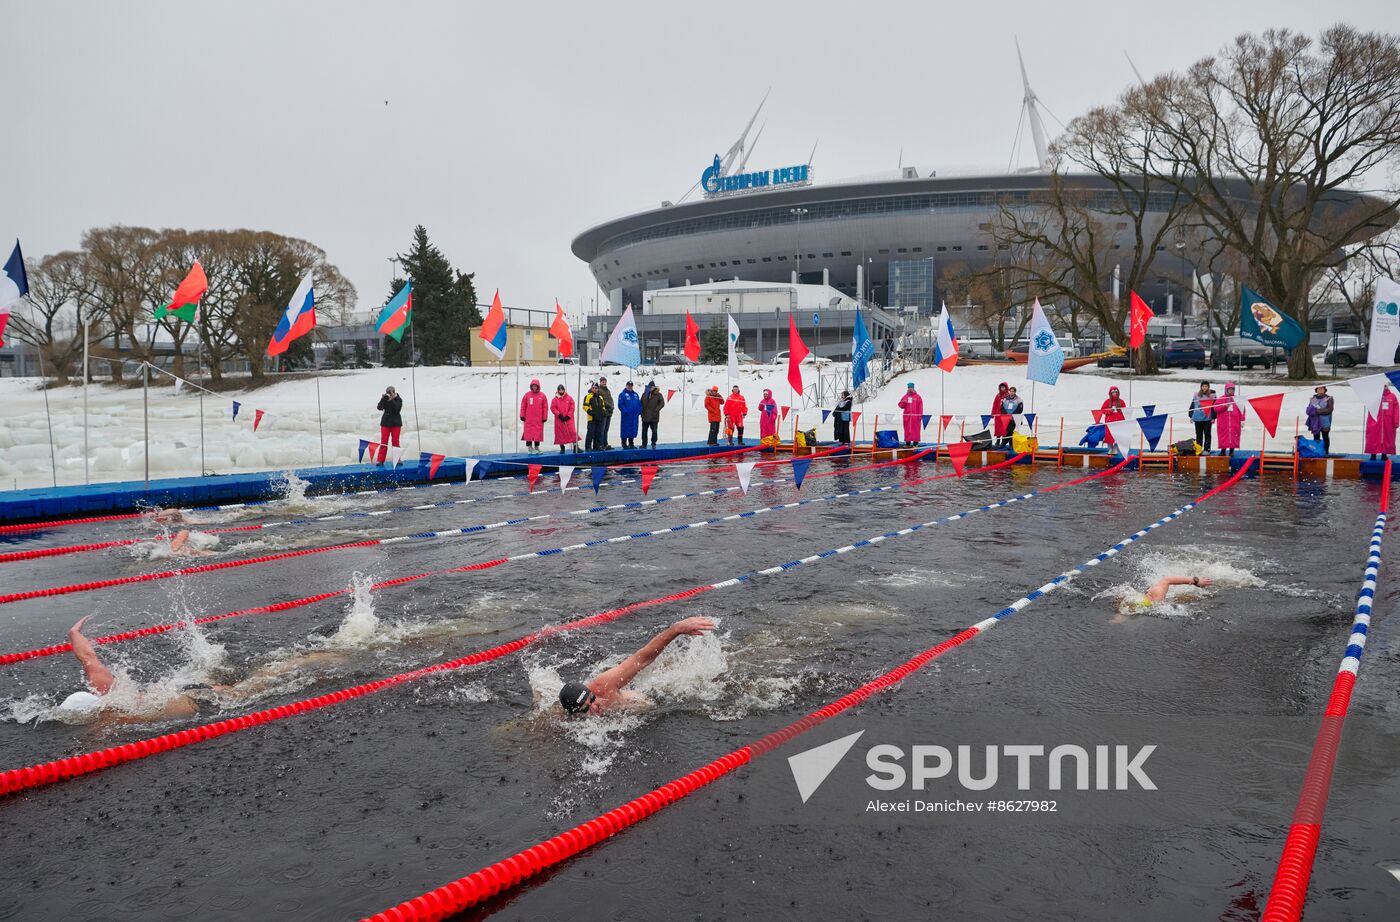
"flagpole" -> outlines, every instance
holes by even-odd
[[[149,491],[150,482],[149,469],[149,414],[148,410],[149,404],[148,396],[149,392],[149,363],[144,360],[142,364],[143,382],[143,448],[145,489]]]
[[[81,307],[79,311],[83,329],[83,365],[82,369],[83,387],[83,419],[84,441],[84,468],[85,484],[90,484],[89,443],[88,381],[89,353],[89,342],[86,318],[81,316]]]
[[[41,381],[41,388],[43,393],[51,459],[51,469],[54,487],[57,487],[56,460],[52,431],[52,425],[46,378],[41,347],[36,343],[34,347],[39,366]],[[30,304],[31,319],[37,331],[39,324],[34,321],[35,313],[32,302]]]
[[[500,448],[502,454],[505,454],[503,395],[503,371],[501,357],[498,356],[498,414],[501,423],[500,434],[501,443]]]
[[[315,379],[317,400],[318,422],[318,438],[320,445],[320,452],[321,466],[325,468],[326,464],[324,449],[324,441],[322,415],[322,406],[319,374]]]
[[[524,333],[522,332],[521,338],[518,342],[517,349],[517,354],[515,362],[515,376],[514,399],[518,401],[521,397],[520,388],[520,372],[522,356],[524,345]],[[517,418],[516,429],[516,441],[518,442],[522,433],[521,425],[522,421]],[[527,323],[530,322],[527,315]],[[528,330],[529,326],[524,329]]]
[[[201,477],[205,475],[206,467],[205,451],[204,400],[204,389],[202,385],[199,390],[200,442],[201,455],[200,472]],[[197,343],[196,363],[207,384],[208,378],[202,366],[202,336]]]
[[[413,325],[410,320],[409,326],[410,348],[410,372],[415,424],[415,432],[419,452],[422,453],[421,434],[421,428],[419,423],[418,404],[416,393],[416,343],[414,335]]]

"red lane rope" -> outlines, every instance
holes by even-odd
[[[128,546],[147,541],[163,540],[157,536],[115,540],[100,543],[66,546],[61,546],[0,554],[0,563],[20,561],[85,552],[120,546]],[[231,526],[217,528],[199,529],[202,533],[219,534],[262,529],[264,525],[255,525]]]
[[[1349,645],[1329,696],[1295,809],[1262,917],[1260,922],[1297,922],[1302,916],[1328,798],[1332,776],[1370,622],[1371,603],[1374,599],[1374,581],[1379,575],[1380,548],[1390,496],[1391,459],[1386,460],[1377,524],[1373,532],[1366,579],[1358,599],[1358,613],[1352,624]]]
[[[78,524],[124,520],[141,517],[144,512],[133,513],[71,519],[55,520],[22,524],[0,526],[0,534],[6,534]]]
[[[630,604],[571,622],[551,626],[478,653],[286,705],[127,744],[17,769],[0,772],[0,796],[93,772],[108,767],[231,733],[376,692],[382,689],[434,673],[482,663],[515,652],[548,636],[612,621],[639,610],[668,602],[686,599],[737,582],[732,580],[722,584],[700,585],[674,594]],[[1121,464],[1113,468],[1041,491],[1045,493],[1114,473],[1123,468]],[[387,581],[381,586],[400,585],[431,574],[421,574]],[[503,559],[464,566],[458,570],[478,569],[498,565]],[[350,591],[341,590],[318,598],[329,598]],[[48,649],[56,653],[68,647],[64,645]],[[299,602],[289,602],[279,606],[293,607]],[[38,655],[49,655],[49,651],[31,651]],[[142,629],[155,634],[160,629]],[[167,630],[176,625],[159,627]]]

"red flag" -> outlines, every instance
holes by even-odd
[[[780,420],[785,421],[786,417],[790,411],[790,406],[780,406],[779,408],[781,413]]]
[[[698,362],[701,354],[701,346],[698,338],[699,328],[687,310],[686,315],[686,335],[684,349],[685,356],[692,362]]]
[[[556,299],[556,315],[549,328],[549,332],[559,343],[557,350],[558,356],[566,358],[573,354],[573,339],[570,326],[559,304]]]
[[[644,495],[647,494],[648,490],[658,471],[658,467],[654,465],[641,466],[640,472],[641,476],[641,485]]]
[[[950,443],[947,448],[948,454],[958,476],[963,476],[966,462],[972,449],[971,443],[967,442]]]
[[[810,352],[800,337],[795,324],[795,318],[790,312],[789,319],[789,347],[787,379],[790,385],[796,393],[803,393],[803,387],[800,365]]]
[[[941,428],[940,433],[947,429],[952,419],[952,415],[943,415],[941,418]]]
[[[1101,409],[1093,409],[1091,411],[1095,423],[1103,423],[1104,411]]]
[[[1143,345],[1146,339],[1149,321],[1153,315],[1151,308],[1141,299],[1135,291],[1130,291],[1130,348],[1136,349]]]
[[[1271,438],[1275,436],[1284,393],[1250,398],[1248,401],[1255,411]]]
[[[541,465],[527,465],[527,471],[528,489],[531,493],[535,484],[540,474],[542,467]]]
[[[676,392],[674,389],[668,389],[666,400],[669,403]]]
[[[429,474],[430,480],[435,478],[440,466],[444,460],[445,455],[437,454],[432,454],[430,457]]]
[[[264,411],[260,409],[255,409],[255,416],[253,430],[255,433],[264,416]]]
[[[8,309],[0,310],[0,347],[3,347],[5,343],[4,336],[4,330],[10,315]]]
[[[855,411],[851,413],[851,423],[853,427],[857,423],[862,411]]]

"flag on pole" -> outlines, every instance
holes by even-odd
[[[207,291],[208,285],[205,273],[199,261],[195,260],[192,267],[177,288],[170,303],[156,310],[156,320],[172,315],[181,320],[192,323],[196,320],[199,301]]]
[[[738,377],[737,344],[740,334],[739,328],[732,315],[727,314],[728,331],[727,338],[727,359],[728,377],[732,379]]]
[[[795,324],[795,318],[790,312],[789,319],[789,345],[787,379],[790,386],[798,394],[803,393],[803,385],[800,364],[807,357],[809,351],[799,334]]]
[[[958,356],[957,338],[945,302],[935,326],[935,364],[944,371],[950,373],[957,364]]]
[[[479,338],[483,340],[486,348],[490,351],[499,359],[503,359],[508,337],[508,328],[498,289],[496,290],[491,306],[479,332]]]
[[[1153,315],[1152,310],[1135,291],[1130,291],[1130,335],[1129,348],[1136,349],[1141,347],[1146,340],[1149,322]]]
[[[29,287],[20,244],[17,239],[13,251],[0,272],[0,312],[16,303],[29,292]]]
[[[698,362],[701,354],[701,347],[698,336],[699,328],[687,310],[685,317],[686,321],[686,331],[684,349],[684,354],[692,363]]]
[[[236,421],[242,404],[238,401],[232,401],[232,421]]]
[[[863,319],[859,308],[857,306],[855,314],[852,345],[851,383],[853,389],[857,389],[863,384],[867,377],[867,368],[869,360],[874,356],[875,347]]]
[[[1241,298],[1239,335],[1255,340],[1267,346],[1281,348],[1289,352],[1307,340],[1307,333],[1297,321],[1287,316],[1252,289],[1241,285]]]
[[[1388,278],[1382,277],[1376,280],[1367,359],[1368,364],[1382,366],[1397,364],[1395,356],[1400,349],[1400,285]]]
[[[742,462],[735,465],[741,490],[745,494],[747,494],[750,484],[753,468],[757,462]]]
[[[1027,368],[1027,379],[1053,386],[1057,380],[1064,362],[1064,352],[1060,346],[1037,298],[1034,303],[1029,333],[1030,347]]]
[[[285,353],[291,342],[311,331],[316,325],[312,274],[309,270],[296,290],[277,327],[267,348],[267,355],[273,356]]]
[[[561,494],[565,492],[575,467],[571,465],[560,465],[557,472],[559,477]]]
[[[628,305],[606,342],[600,356],[601,363],[610,361],[636,369],[641,363],[640,345],[632,307]]]
[[[379,334],[393,338],[396,342],[401,343],[405,332],[408,328],[411,321],[412,306],[411,279],[407,279],[404,284],[385,306],[378,316],[376,323],[376,329]]]
[[[549,328],[549,332],[558,342],[557,353],[559,357],[567,358],[573,355],[573,340],[571,328],[559,302],[556,299],[556,315]]]

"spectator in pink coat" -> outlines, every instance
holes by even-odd
[[[758,409],[760,421],[760,439],[777,435],[779,408],[772,396],[771,389],[764,389],[762,398],[758,405]]]
[[[532,379],[529,390],[522,398],[519,418],[523,424],[522,439],[526,443],[530,453],[539,453],[544,433],[544,425],[549,416],[549,401],[542,391],[539,379]]]
[[[556,390],[556,395],[550,403],[550,410],[554,418],[554,441],[559,447],[559,453],[565,453],[567,446],[571,445],[576,454],[578,450],[577,444],[578,440],[575,417],[575,403],[572,397],[567,394],[565,386],[561,383]]]
[[[1365,449],[1372,461],[1396,453],[1396,444],[1397,428],[1400,424],[1400,402],[1390,387],[1385,387],[1382,395],[1378,415],[1367,415],[1365,435]]]
[[[906,394],[900,399],[898,405],[903,411],[903,424],[905,447],[913,447],[921,441],[923,406],[922,397],[916,392],[914,382],[908,382]]]
[[[1241,444],[1241,435],[1244,413],[1237,403],[1236,394],[1236,386],[1234,382],[1229,382],[1225,385],[1223,396],[1216,400],[1214,410],[1216,418],[1216,435],[1221,455],[1228,455],[1232,457]]]

